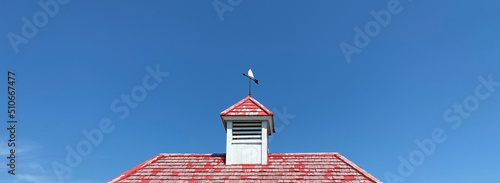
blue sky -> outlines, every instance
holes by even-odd
[[[248,82],[241,74],[251,68],[261,84],[253,87],[253,97],[275,113],[276,127],[283,129],[273,134],[269,149],[272,153],[303,152],[339,152],[384,182],[427,183],[440,182],[494,182],[499,179],[500,129],[500,36],[500,3],[496,1],[355,1],[236,1],[232,4],[224,0],[216,1],[220,12],[213,6],[214,1],[173,1],[151,2],[127,1],[59,1],[56,6],[49,6],[49,14],[35,1],[1,1],[0,6],[0,68],[5,82],[8,69],[16,72],[17,108],[17,159],[15,177],[7,173],[6,158],[8,154],[7,113],[3,111],[0,134],[0,182],[105,182],[160,153],[225,153],[225,132],[218,113],[247,96]],[[81,131],[98,129],[102,119],[109,119],[113,128],[110,133],[103,133],[102,140],[72,166],[66,163],[67,147],[74,149],[87,138]],[[146,91],[146,96],[136,95],[135,109],[122,103],[122,95]],[[384,26],[369,12],[389,12],[391,18],[383,17]],[[341,48],[342,42],[359,50],[346,55]],[[69,168],[58,177],[53,165],[58,163]],[[1,93],[0,112],[7,109],[6,91]],[[151,77],[149,68],[166,74],[157,78]],[[146,76],[149,85],[158,84],[152,89],[144,89],[143,80]],[[129,109],[128,115],[112,107],[115,100],[116,106]],[[36,32],[26,27],[23,17],[37,28]],[[7,82],[0,84],[0,90],[7,91]],[[363,33],[369,42],[355,31],[357,26]],[[12,44],[13,34],[18,36]]]

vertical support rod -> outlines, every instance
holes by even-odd
[[[251,79],[249,77],[249,96],[251,96]]]

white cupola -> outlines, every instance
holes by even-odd
[[[274,130],[273,113],[256,100],[250,96],[249,96],[220,113],[227,134],[226,145],[226,165],[237,164],[267,164],[268,144],[268,136],[275,132]]]

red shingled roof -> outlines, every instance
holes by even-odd
[[[225,154],[160,154],[139,165],[110,181],[110,183],[141,183],[174,182],[327,182],[350,183],[379,183],[380,181],[338,153],[285,153],[281,154],[271,153],[268,156],[269,160],[267,165],[225,165]]]
[[[250,96],[248,96],[232,106],[220,113],[221,116],[271,116],[274,114],[256,100]]]

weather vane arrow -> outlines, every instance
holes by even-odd
[[[251,83],[252,79],[256,84],[258,84],[258,80],[256,79],[255,78],[251,69],[249,69],[248,72],[248,74],[243,73],[243,76],[245,76],[249,78],[249,96],[251,96]]]

